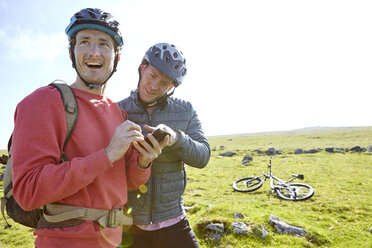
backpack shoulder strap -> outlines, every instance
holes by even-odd
[[[68,159],[64,151],[67,144],[71,136],[76,124],[78,117],[78,105],[74,94],[71,88],[65,83],[56,83],[56,81],[53,81],[50,85],[55,87],[60,92],[63,104],[65,111],[65,117],[66,121],[67,131],[62,151],[61,160],[61,162],[65,161],[69,160]]]
[[[65,83],[57,83],[54,80],[50,85],[58,89],[59,93],[60,93],[65,111],[65,117],[66,121],[67,131],[60,159],[61,162],[69,160],[68,159],[64,151],[67,144],[71,136],[76,124],[78,117],[78,107],[76,99],[74,94],[71,88]],[[8,152],[9,156],[4,174],[4,197],[1,198],[1,213],[7,225],[6,224],[5,228],[10,228],[11,226],[7,221],[4,214],[6,205],[7,207],[8,214],[9,212],[8,208],[16,208],[17,205],[19,209],[21,209],[18,205],[13,198],[14,204],[13,202],[11,206],[7,206],[9,200],[12,195],[12,169],[11,154],[12,134],[8,143]],[[14,210],[15,212],[13,214],[19,213],[19,210]],[[22,222],[16,221],[22,224]]]
[[[127,114],[122,108],[117,105],[119,109],[124,120],[124,121],[128,120],[128,118]]]

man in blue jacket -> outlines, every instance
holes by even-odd
[[[208,163],[210,156],[210,148],[198,117],[190,102],[171,97],[175,89],[182,83],[187,71],[184,55],[175,46],[168,43],[159,43],[151,47],[146,53],[139,68],[139,82],[136,90],[132,91],[129,97],[118,103],[120,107],[124,108],[127,112],[130,120],[140,125],[142,129],[150,133],[157,127],[162,129],[170,134],[168,146],[164,148],[162,154],[153,162],[151,175],[145,187],[139,190],[129,192],[128,199],[128,205],[132,210],[134,224],[129,231],[133,238],[132,248],[150,248],[154,247],[165,248],[189,248],[200,247],[187,219],[183,204],[183,194],[185,190],[187,178],[184,164],[198,168],[204,168]],[[141,145],[148,146],[147,142],[141,141]]]

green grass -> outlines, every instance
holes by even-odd
[[[358,128],[336,128],[242,135],[209,137],[212,153],[211,160],[205,169],[197,169],[187,166],[188,182],[184,200],[185,205],[192,207],[188,213],[188,217],[202,248],[217,247],[245,248],[252,247],[372,247],[370,228],[372,227],[372,153],[325,153],[324,148],[330,146],[344,148],[351,148],[357,145],[364,147],[372,145],[372,127],[362,127]],[[300,202],[284,201],[269,193],[269,182],[265,182],[263,186],[255,192],[247,193],[234,192],[231,185],[237,178],[260,175],[266,170],[270,157],[257,154],[254,150],[259,149],[266,150],[270,147],[280,149],[284,154],[272,157],[273,173],[280,178],[287,179],[293,174],[304,174],[305,178],[303,183],[311,185],[316,191],[311,199]],[[0,247],[33,247],[33,230],[12,222],[14,228],[3,230],[5,223],[1,218],[0,223]],[[305,229],[308,234],[304,237],[279,234],[270,225],[268,220],[271,213],[287,223]],[[210,235],[204,227],[211,222],[224,222],[226,233],[219,242],[211,242]],[[249,222],[250,234],[246,236],[233,235],[230,225],[236,221]],[[309,149],[316,148],[323,148],[321,153],[294,155],[295,148]],[[241,160],[245,154],[253,155],[253,160],[249,166],[242,165]],[[228,151],[237,152],[234,157],[218,157],[219,154]],[[234,219],[234,213],[242,213],[245,219]],[[260,237],[263,226],[268,232],[266,238]],[[220,152],[221,144],[226,148]]]
[[[332,147],[349,148],[358,145],[365,147],[372,145],[372,127],[366,128],[349,128],[313,130],[304,130],[296,132],[284,132],[249,135],[218,137],[210,137],[209,141],[212,149],[211,161],[206,168],[201,170],[187,167],[189,179],[184,201],[186,206],[194,206],[188,215],[202,247],[359,247],[372,247],[370,228],[372,228],[372,153],[339,153],[331,154],[324,151],[314,154],[294,155],[295,148],[306,149]],[[255,154],[253,160],[249,166],[240,165],[244,155],[253,153],[257,149],[266,150],[271,147],[282,150],[283,155],[277,155],[272,158],[273,173],[280,178],[289,179],[292,174],[305,174],[303,183],[311,185],[315,190],[315,194],[311,199],[301,202],[284,201],[269,193],[269,181],[264,182],[263,187],[254,192],[246,193],[234,192],[231,185],[237,178],[260,175],[266,170],[270,157]],[[304,237],[279,234],[270,226],[268,220],[271,213],[289,224],[305,229],[308,234]],[[221,222],[226,223],[227,233],[220,241],[216,243],[209,240],[203,227],[209,222]],[[249,223],[253,230],[249,236],[239,236],[232,234],[230,224],[236,221],[241,221]],[[218,157],[219,154],[227,151],[237,152],[234,157]],[[264,240],[260,231],[263,226],[270,232]],[[234,213],[240,213],[244,215],[245,219],[234,219]],[[221,145],[225,147],[223,151],[218,150]]]

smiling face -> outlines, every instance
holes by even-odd
[[[76,44],[74,48],[75,59],[76,69],[83,78],[90,83],[95,84],[99,84],[105,82],[106,80],[111,74],[113,70],[115,55],[114,42],[110,35],[98,30],[89,29],[85,29],[78,32],[76,36]],[[78,76],[76,81],[81,81],[80,77]]]
[[[141,98],[145,103],[153,103],[165,94],[170,88],[173,82],[173,80],[168,77],[154,67],[148,64],[141,68],[141,79],[139,83],[138,91]]]

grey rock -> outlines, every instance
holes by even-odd
[[[303,154],[304,153],[303,149],[298,148],[298,149],[295,150],[295,154]]]
[[[308,150],[304,150],[305,153],[308,154],[318,153],[320,151],[317,149],[310,149]]]
[[[306,235],[306,231],[304,229],[297,227],[291,226],[284,222],[279,219],[279,218],[272,215],[270,215],[269,219],[269,223],[273,226],[274,226],[277,232],[283,234],[292,234],[296,236],[302,236]]]
[[[219,156],[231,157],[237,154],[234,152],[226,152],[224,153],[219,154]]]
[[[234,215],[233,215],[235,219],[240,219],[244,218],[244,215],[240,213],[234,213]]]
[[[349,150],[352,152],[362,152],[362,148],[359,146],[355,146]]]
[[[335,151],[334,147],[327,147],[326,146],[325,151],[330,153],[334,153]]]
[[[258,149],[256,149],[255,152],[257,152],[259,154],[264,154],[264,152],[262,150]]]
[[[223,234],[224,230],[224,224],[222,223],[213,223],[209,224],[205,227],[212,231],[215,231],[217,233]]]
[[[232,223],[232,227],[233,229],[235,234],[237,234],[244,235],[248,233],[247,224],[242,222],[234,222]]]
[[[243,158],[242,163],[242,165],[246,165],[244,164],[251,162],[253,159],[253,157],[249,155],[245,155]]]
[[[264,152],[269,156],[272,156],[276,154],[276,151],[274,147],[270,147],[267,151]]]

